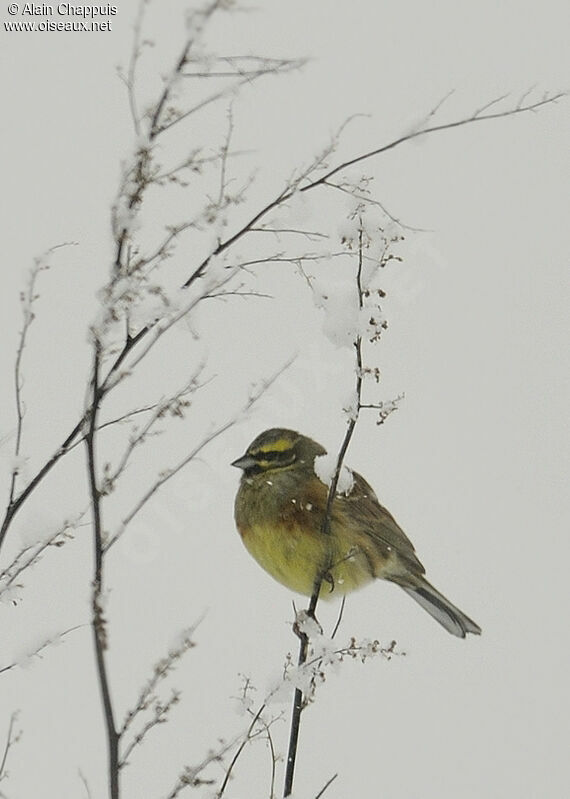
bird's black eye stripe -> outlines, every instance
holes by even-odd
[[[292,448],[280,450],[278,449],[271,449],[265,450],[261,449],[250,453],[250,456],[256,460],[258,464],[263,465],[264,469],[273,465],[278,466],[288,466],[296,460],[297,456],[295,452]]]
[[[280,451],[272,450],[267,451],[259,451],[253,454],[253,456],[256,460],[266,462],[291,462],[296,458],[295,453],[291,450]]]

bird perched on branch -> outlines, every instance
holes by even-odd
[[[274,428],[261,433],[232,465],[244,470],[235,502],[236,526],[248,551],[269,574],[293,591],[311,596],[320,581],[320,598],[325,599],[345,594],[378,578],[396,583],[450,633],[464,638],[467,633],[480,634],[481,628],[432,586],[424,577],[425,570],[418,558],[412,544],[390,513],[379,502],[372,488],[357,472],[351,473],[351,483],[343,493],[337,493],[332,502],[329,523],[325,525],[328,489],[315,470],[316,463],[327,451],[312,439],[288,429]]]

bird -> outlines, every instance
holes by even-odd
[[[346,594],[379,578],[397,584],[452,635],[465,638],[467,633],[480,634],[481,628],[426,580],[424,569],[411,542],[388,510],[382,506],[368,482],[357,472],[351,472],[352,481],[342,494],[337,492],[332,502],[328,530],[324,526],[329,488],[317,475],[315,464],[326,452],[325,448],[311,438],[287,428],[271,428],[258,435],[242,455],[230,464],[242,470],[234,511],[236,527],[247,550],[270,575],[295,593],[311,596],[319,583],[319,599],[329,599]]]

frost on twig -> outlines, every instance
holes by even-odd
[[[212,786],[216,784],[218,769],[210,775],[209,767],[213,765],[218,766],[223,763],[227,754],[235,744],[233,740],[228,743],[223,741],[219,743],[217,747],[209,750],[202,760],[194,765],[190,766],[186,766],[182,769],[169,793],[165,797],[165,799],[175,799],[184,791],[188,788],[195,788],[203,786]]]
[[[284,74],[303,65],[299,59],[274,59],[257,55],[225,56],[208,52],[204,32],[212,15],[239,8],[232,1],[214,0],[189,11],[186,20],[186,36],[183,46],[163,79],[162,87],[140,113],[138,73],[145,48],[151,44],[143,35],[145,9],[142,3],[135,25],[133,48],[128,70],[121,75],[127,87],[136,136],[133,152],[125,163],[117,197],[113,205],[112,224],[116,253],[110,279],[102,293],[103,313],[92,329],[98,340],[104,340],[112,323],[125,319],[129,336],[133,336],[143,328],[150,326],[182,301],[169,296],[157,271],[175,254],[182,234],[189,231],[197,233],[212,230],[215,249],[221,241],[230,208],[244,202],[250,183],[229,192],[228,163],[236,154],[231,148],[233,125],[232,105],[241,90],[264,76]],[[206,169],[219,171],[217,193],[202,188],[195,194],[203,196],[202,207],[190,217],[173,224],[169,222],[157,235],[155,247],[143,246],[139,239],[140,214],[151,190],[168,186],[187,187],[190,175],[200,178]],[[159,160],[165,152],[156,146],[166,133],[195,114],[225,99],[230,101],[226,134],[217,152],[212,155],[212,147],[195,147],[176,164],[163,164]]]
[[[129,758],[133,750],[144,741],[151,729],[167,721],[171,710],[180,700],[181,693],[173,689],[168,698],[164,699],[159,696],[157,692],[158,687],[170,674],[177,666],[187,652],[195,646],[193,639],[195,625],[182,632],[177,643],[170,648],[166,656],[162,658],[154,665],[152,674],[140,691],[135,704],[127,713],[118,733],[122,745],[119,763],[119,769],[128,764]],[[137,732],[131,732],[131,727],[141,717],[141,724]]]
[[[80,628],[83,625],[76,625],[68,629],[53,635],[43,636],[40,642],[34,645],[29,646],[18,656],[10,662],[4,664],[0,663],[0,674],[11,670],[17,667],[26,667],[37,658],[41,658],[44,651],[49,648],[59,645],[68,634]]]
[[[22,362],[29,330],[35,318],[35,305],[39,297],[37,284],[40,273],[50,268],[50,256],[61,247],[70,246],[70,243],[64,243],[53,247],[34,259],[33,265],[29,271],[24,289],[20,293],[23,322],[19,337],[14,368],[14,378],[16,417],[16,425],[14,455],[12,463],[8,505],[12,504],[15,496],[18,478],[27,460],[22,456],[22,442],[24,418],[26,409],[22,393],[23,385]]]
[[[314,701],[317,690],[326,680],[329,671],[336,672],[345,660],[358,660],[363,663],[376,656],[389,660],[395,655],[401,656],[406,653],[397,650],[395,640],[384,646],[378,640],[366,639],[358,640],[352,636],[345,645],[341,646],[331,637],[324,635],[321,626],[305,610],[297,611],[295,623],[299,633],[307,637],[308,643],[307,659],[304,663],[295,665],[290,654],[285,663],[282,682],[269,697],[268,702],[282,701],[294,688],[302,691],[304,707]]]
[[[328,494],[320,533],[325,539],[331,535],[331,523],[333,506],[337,493],[349,495],[354,485],[352,473],[344,467],[344,459],[364,404],[362,398],[365,378],[369,373],[364,361],[363,343],[377,344],[387,326],[380,303],[386,293],[374,284],[375,275],[392,260],[400,260],[391,253],[391,247],[403,238],[398,231],[387,234],[384,225],[369,219],[371,207],[359,201],[347,219],[351,227],[341,232],[341,241],[348,251],[356,256],[355,276],[344,285],[345,292],[337,292],[338,298],[344,293],[343,301],[331,301],[329,288],[315,290],[314,280],[307,278],[315,295],[317,306],[325,310],[325,332],[336,346],[350,346],[354,352],[354,385],[347,407],[347,428],[337,454],[315,458],[314,468],[316,475],[328,485]],[[315,613],[322,584],[331,568],[332,546],[326,560],[315,577],[306,617],[298,617],[294,629],[300,641],[286,770],[284,795],[288,796],[292,793],[301,716],[303,710],[314,694],[321,671],[317,673],[311,668],[315,663],[322,664],[332,655],[323,649],[317,656],[309,644],[319,633],[320,627],[315,620]],[[367,642],[365,647],[352,642],[345,650],[334,650],[336,657],[347,655],[355,656],[356,651],[366,656],[382,650],[378,642]],[[378,403],[368,403],[367,407],[381,408]],[[374,252],[378,239],[381,245],[379,251]]]
[[[59,549],[72,539],[74,531],[80,523],[86,511],[66,520],[54,530],[49,532],[44,538],[36,543],[26,545],[14,556],[11,562],[0,570],[0,601],[15,601],[19,590],[23,587],[21,579],[24,572],[37,564],[48,549],[53,548]]]

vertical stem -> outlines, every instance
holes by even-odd
[[[116,728],[111,694],[105,656],[107,646],[106,627],[102,604],[104,554],[101,503],[101,495],[98,487],[96,462],[95,439],[97,424],[97,416],[103,393],[99,384],[100,360],[100,344],[96,341],[92,381],[93,385],[92,404],[89,417],[89,427],[85,438],[93,523],[94,551],[94,574],[92,586],[92,627],[97,673],[102,699],[107,740],[109,791],[110,799],[119,799],[119,734]]]
[[[294,696],[288,752],[283,797],[288,797],[292,792],[300,725],[301,714],[304,706],[303,695],[302,690],[296,687]],[[322,576],[319,574],[314,587],[307,612],[309,616],[314,616],[322,582]],[[298,666],[302,666],[306,662],[308,651],[309,638],[304,632],[299,631],[300,647],[298,662]]]
[[[336,467],[329,488],[324,518],[321,529],[322,536],[330,536],[332,509],[344,458],[356,425],[361,407],[362,383],[362,340],[359,333],[354,341],[356,361],[356,389],[357,399],[355,411],[351,417],[338,455]],[[304,698],[301,690],[296,688],[294,697],[283,795],[285,799],[292,793],[301,717],[304,706]],[[321,569],[317,574],[307,613],[310,616],[314,617],[322,582],[332,564],[328,563],[323,565]],[[359,254],[356,280],[358,295],[359,309],[363,307],[362,269],[363,265],[363,238],[361,225],[359,235]],[[298,663],[299,667],[304,665],[307,659],[309,640],[305,632],[299,631],[300,645]]]

